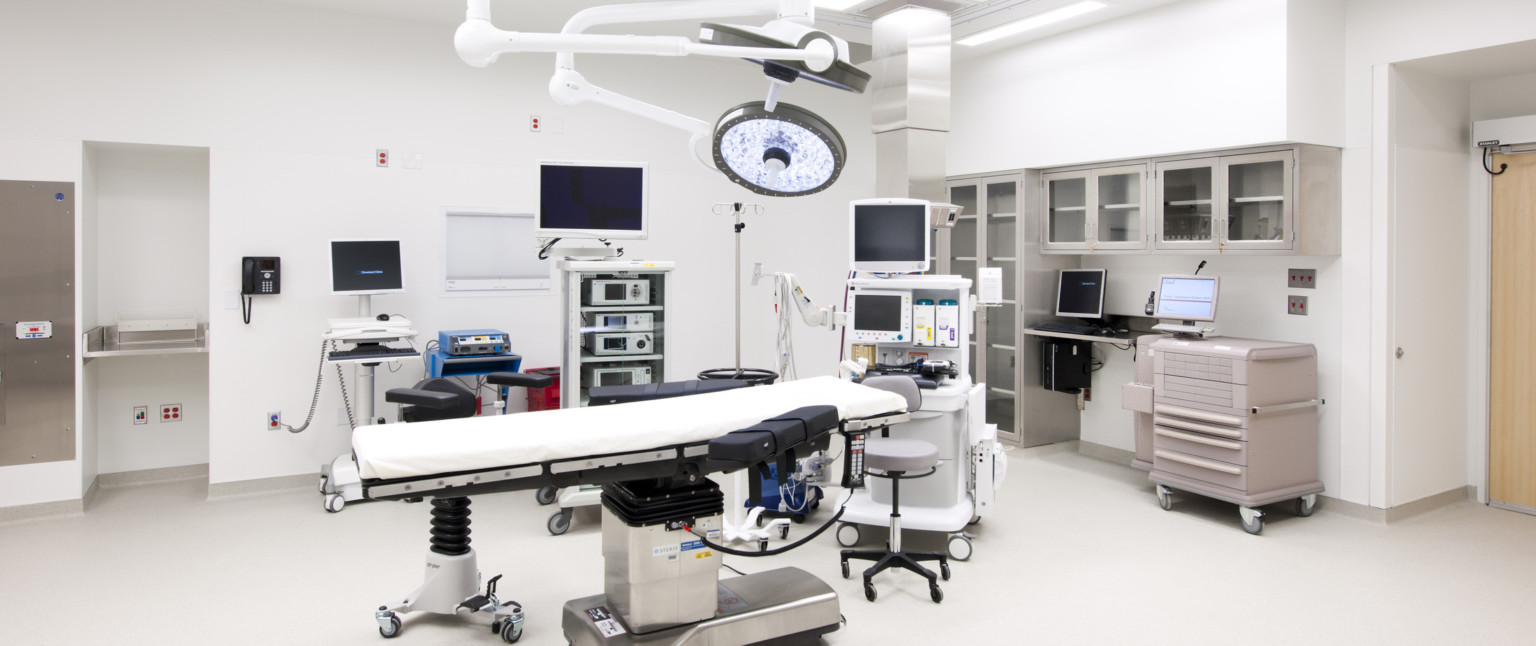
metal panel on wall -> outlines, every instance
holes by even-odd
[[[74,251],[74,183],[58,182],[0,181],[0,323],[4,329],[0,331],[0,466],[71,460],[76,456],[74,421],[74,343],[76,328],[73,291]]]

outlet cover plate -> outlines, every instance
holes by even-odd
[[[133,425],[146,425],[148,422],[148,414],[149,408],[147,405],[133,406]]]
[[[1293,268],[1288,270],[1288,288],[1295,288],[1316,289],[1315,281],[1316,269],[1297,269]]]
[[[1307,314],[1307,306],[1308,296],[1288,295],[1288,314],[1306,316]]]
[[[160,423],[181,422],[184,418],[184,410],[179,402],[171,404],[164,404],[160,405]]]

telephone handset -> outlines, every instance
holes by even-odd
[[[280,257],[251,257],[242,258],[242,270],[241,299],[243,319],[246,324],[250,323],[252,306],[250,295],[272,295],[279,294],[281,290],[280,271]]]
[[[280,293],[280,257],[243,257],[242,262],[242,287],[241,294],[246,295],[267,295]]]

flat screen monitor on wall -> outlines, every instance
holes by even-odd
[[[1219,291],[1219,278],[1214,276],[1174,275],[1162,275],[1160,281],[1154,317],[1159,319],[1210,322],[1214,321]]]
[[[332,294],[359,295],[403,292],[400,240],[331,240],[330,245]]]
[[[575,238],[625,240],[643,240],[647,238],[648,214],[648,184],[645,163],[610,162],[570,162],[544,161],[539,166],[539,206],[535,234],[538,238]]]
[[[852,268],[857,271],[884,273],[926,272],[929,267],[930,246],[929,201],[900,198],[881,198],[850,202],[850,237]]]
[[[1105,289],[1106,269],[1064,269],[1060,271],[1056,316],[1096,319],[1102,318]]]

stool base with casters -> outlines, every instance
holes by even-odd
[[[894,439],[871,440],[865,447],[866,468],[927,466],[929,471],[909,477],[904,470],[887,469],[882,473],[867,473],[873,477],[889,478],[892,482],[892,509],[890,517],[890,541],[886,550],[843,550],[840,555],[843,578],[851,578],[850,559],[875,561],[874,565],[863,571],[864,592],[867,599],[873,603],[879,594],[873,584],[873,576],[891,568],[905,569],[925,577],[929,583],[930,596],[935,603],[942,602],[943,593],[938,583],[940,577],[947,581],[951,574],[946,554],[935,552],[906,552],[901,548],[901,517],[899,511],[900,480],[930,476],[936,471],[937,449],[932,444],[916,440]],[[940,568],[939,576],[920,563],[938,561]]]

